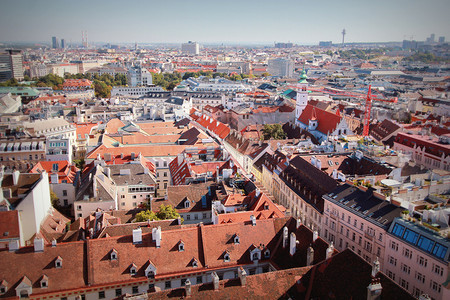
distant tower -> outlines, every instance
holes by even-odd
[[[304,68],[303,69],[300,78],[297,85],[296,108],[295,118],[296,118],[295,122],[297,123],[300,116],[307,105],[308,99],[308,93],[307,89],[308,85],[306,72]]]
[[[344,45],[345,41],[345,36],[346,32],[345,27],[342,32],[342,45]]]
[[[135,42],[135,49],[133,50],[137,51],[138,47],[137,42]]]
[[[56,37],[52,37],[52,47],[53,49],[57,49],[58,47],[58,41]]]
[[[61,39],[61,44],[60,44],[62,49],[66,48],[65,47],[65,39]]]
[[[82,31],[82,45],[84,48],[88,48],[88,38],[87,31]]]

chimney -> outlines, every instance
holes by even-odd
[[[34,243],[34,251],[37,252],[43,252],[44,250],[44,240],[42,238],[36,237],[35,236]]]
[[[211,275],[214,287],[214,290],[219,290],[219,278],[216,272],[212,272]]]
[[[186,297],[190,297],[191,295],[191,283],[189,279],[187,279],[185,283]]]
[[[17,185],[19,180],[20,175],[20,171],[16,170],[12,173],[13,181],[13,185]]]
[[[239,267],[238,270],[238,276],[240,280],[241,286],[245,286],[246,284],[246,278],[247,274],[245,270],[244,271],[243,267]]]
[[[105,173],[108,178],[111,179],[111,172],[110,168],[105,168],[104,171],[105,169]]]
[[[380,263],[378,258],[378,256],[374,262],[373,261],[372,270],[372,274],[371,272],[372,278],[376,278],[375,277],[380,270]]]
[[[51,245],[52,243],[52,247],[56,247],[57,246],[57,242],[56,239],[53,239]]]
[[[330,245],[326,250],[326,259],[328,259],[332,256],[334,249],[333,243],[332,241]]]
[[[308,246],[307,253],[307,257],[306,264],[307,266],[311,266],[313,264],[314,258],[314,250],[311,245],[309,248]]]
[[[317,231],[313,231],[313,242],[315,242],[317,240],[318,236],[318,232]]]
[[[133,239],[133,244],[138,244],[142,243],[142,232],[141,228],[137,228],[139,229],[134,229],[132,233]]]
[[[288,228],[285,226],[283,229],[283,248],[285,248],[287,246],[287,242],[289,233],[288,232]]]
[[[296,251],[296,247],[297,243],[296,236],[293,231],[292,233],[291,231],[290,238],[290,255],[292,256],[294,255]]]
[[[158,228],[153,228],[152,231],[152,237],[153,241],[155,241],[157,249],[158,248],[160,248],[161,244],[161,228],[159,225]]]
[[[252,226],[256,226],[256,219],[254,215],[251,215],[250,218],[252,225]]]
[[[13,252],[18,250],[20,246],[19,245],[19,240],[12,240],[9,242],[8,249],[9,247],[9,252]]]
[[[367,300],[376,300],[381,298],[382,287],[379,278],[373,278],[371,282],[367,288],[368,292],[367,293]]]

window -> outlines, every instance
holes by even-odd
[[[383,237],[383,234],[381,233],[379,233],[379,239],[378,237],[379,241],[382,241]]]
[[[362,222],[360,225],[360,228],[363,232],[364,228],[364,224]]]
[[[148,286],[149,291],[150,290],[153,290],[154,288],[154,283],[150,283]]]
[[[404,248],[403,251],[403,255],[408,258],[411,259],[412,257],[412,251],[408,250],[410,249]]]
[[[186,216],[186,220],[190,220],[190,215],[188,213]]]
[[[230,261],[230,257],[228,253],[225,253],[224,258],[224,262],[229,262]]]
[[[402,264],[401,268],[404,273],[410,274],[410,267],[405,264]]]
[[[132,292],[133,294],[137,294],[139,292],[138,287],[139,286],[133,286],[132,288]]]
[[[398,243],[397,243],[393,241],[391,241],[391,249],[396,250],[394,251],[398,251]]]
[[[185,286],[186,284],[186,278],[182,278],[181,281],[181,286]]]
[[[197,276],[196,279],[197,284],[199,284],[203,283],[202,278],[202,276]]]
[[[387,270],[387,274],[389,278],[391,278],[394,282],[395,280],[395,273],[391,272],[392,271]]]
[[[425,293],[419,289],[415,287],[413,287],[413,297],[414,295],[417,299],[418,298],[423,294]]]
[[[407,281],[403,279],[400,280],[400,285],[407,290],[408,290],[409,285],[408,281]]]
[[[81,205],[78,205],[77,208],[77,210],[81,210],[82,209]]]
[[[362,243],[362,238],[360,235],[358,243],[360,246]]]
[[[448,248],[438,243],[436,243],[435,247],[433,249],[432,254],[441,259],[444,259],[446,253]]]
[[[98,296],[99,299],[104,299],[105,297],[105,291],[99,291]]]
[[[438,265],[434,264],[433,265],[433,269],[432,267],[433,272],[441,276],[443,275],[443,268]]]
[[[357,220],[355,218],[354,223],[354,227],[357,227]]]
[[[422,274],[418,272],[417,271],[415,277],[419,282],[424,283],[425,281],[425,276]]]
[[[431,280],[430,283],[430,288],[431,288],[439,293],[440,293],[441,289],[440,283],[439,285],[437,282]]]
[[[203,213],[203,219],[206,219],[207,217],[207,213]]]
[[[417,240],[419,236],[419,234],[409,229],[406,229],[404,234],[403,239],[410,243],[415,244],[416,244]]]
[[[391,256],[388,256],[388,262],[393,265],[396,266],[397,260],[397,259]]]
[[[356,240],[356,235],[357,234],[353,233],[352,238],[353,242],[354,241]]]
[[[165,284],[165,288],[167,289],[171,288],[171,281],[166,281]]]
[[[366,241],[365,240],[364,247],[368,252],[371,252],[372,250],[372,244],[370,242]]]
[[[429,253],[431,253],[432,249],[434,245],[434,242],[427,238],[421,235],[418,241],[417,246],[421,249]]]
[[[417,260],[418,264],[424,267],[428,266],[427,265],[427,259],[421,256],[418,256]]]
[[[115,295],[116,297],[120,297],[122,294],[122,289],[120,288],[116,289],[115,290]]]
[[[395,224],[393,229],[392,232],[395,235],[399,237],[402,237],[403,233],[405,229],[405,227],[401,225],[397,224]]]

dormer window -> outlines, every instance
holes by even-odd
[[[110,258],[113,262],[113,260],[117,260],[118,256],[118,254],[116,250],[114,249],[113,249],[110,254]]]
[[[258,260],[258,253],[253,253],[252,258],[252,260]]]
[[[196,259],[194,258],[192,262],[192,267],[196,268],[197,266],[198,268],[198,263]]]
[[[154,279],[156,275],[156,268],[154,264],[153,264],[149,259],[147,268],[145,270],[145,274],[148,279]]]
[[[134,274],[135,276],[137,272],[137,268],[135,264],[133,263],[130,267],[130,275],[134,276]]]
[[[41,289],[42,288],[47,288],[48,286],[48,277],[45,275],[44,274],[40,282]]]
[[[264,253],[264,255],[266,259],[270,258],[270,251],[271,250],[267,249],[266,250]]]
[[[184,242],[182,241],[180,241],[178,245],[178,251],[180,252],[184,251]]]
[[[8,284],[6,280],[2,280],[2,282],[0,284],[0,295],[3,294],[5,294],[7,292],[7,288]]]
[[[238,235],[236,234],[234,237],[234,244],[239,244],[240,243],[240,239]]]
[[[62,268],[62,258],[59,256],[58,256],[55,261],[55,267],[58,268]]]
[[[184,203],[184,208],[189,208],[190,207],[190,203],[188,199],[186,199],[186,201]]]
[[[229,262],[230,260],[230,256],[228,252],[225,252],[224,257],[224,262]]]
[[[269,205],[267,204],[264,205],[264,210],[269,210]]]

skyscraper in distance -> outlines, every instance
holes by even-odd
[[[57,49],[58,47],[58,41],[56,37],[52,37],[52,47],[53,49]]]

